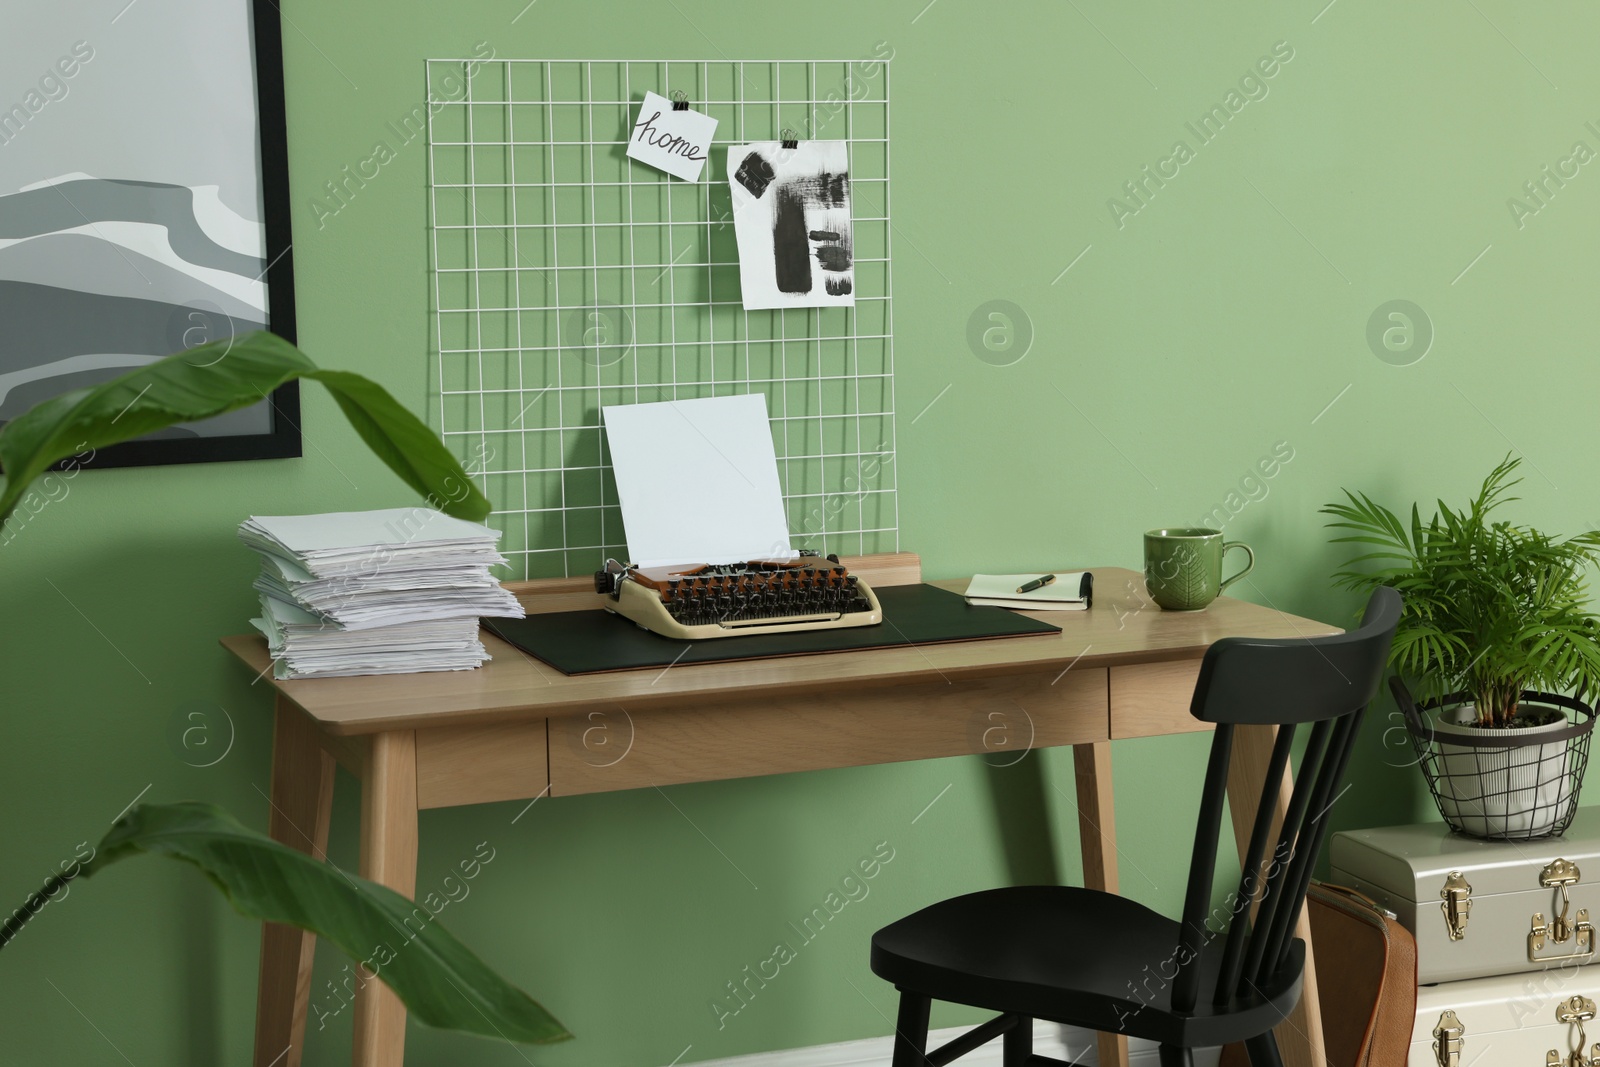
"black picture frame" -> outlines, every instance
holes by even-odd
[[[274,0],[230,0],[249,4],[253,37],[260,169],[270,332],[294,343],[297,339],[281,17]],[[134,440],[100,449],[90,455],[62,461],[57,470],[68,464],[89,469],[291,458],[302,456],[301,418],[299,384],[293,380],[277,388],[268,399],[272,427],[268,433]]]

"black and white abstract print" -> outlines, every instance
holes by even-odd
[[[0,40],[0,68],[10,72],[11,96],[0,99],[0,423],[46,398],[99,382],[196,344],[264,328],[269,321],[250,6],[240,0],[166,0],[129,7],[113,21],[121,4],[109,3],[101,19],[91,3],[26,5]],[[167,438],[268,433],[271,414],[263,404],[215,419],[162,432]]]
[[[780,141],[730,146],[728,161],[744,308],[751,309],[853,306],[855,290],[847,143],[841,141],[806,141],[786,149]]]

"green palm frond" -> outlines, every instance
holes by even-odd
[[[1361,548],[1333,577],[1335,586],[1363,592],[1384,584],[1400,591],[1406,607],[1391,652],[1391,665],[1422,691],[1434,695],[1463,689],[1476,695],[1483,724],[1504,723],[1515,714],[1517,695],[1523,690],[1600,692],[1600,621],[1587,610],[1589,570],[1600,561],[1600,529],[1563,539],[1492,516],[1497,509],[1518,499],[1509,492],[1520,483],[1518,458],[1508,454],[1486,477],[1475,497],[1459,510],[1440,499],[1427,521],[1413,504],[1409,524],[1366,494],[1344,490],[1345,500],[1325,506],[1332,542]]]

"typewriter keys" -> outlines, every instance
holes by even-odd
[[[626,616],[645,628],[664,635],[688,639],[791,631],[821,627],[872,625],[882,621],[881,611],[871,590],[834,558],[823,559],[814,555],[792,560],[756,560],[727,564],[641,569],[608,561],[605,569],[596,574],[596,590],[609,595],[607,609]]]

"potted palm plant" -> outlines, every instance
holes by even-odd
[[[1330,528],[1344,532],[1331,540],[1366,548],[1335,576],[1336,585],[1360,592],[1388,584],[1401,592],[1406,605],[1391,653],[1395,690],[1422,767],[1443,818],[1457,831],[1485,838],[1533,838],[1563,832],[1576,809],[1595,713],[1589,702],[1600,687],[1600,621],[1587,607],[1587,572],[1600,558],[1600,530],[1562,539],[1494,516],[1516,484],[1519,459],[1508,456],[1488,475],[1476,497],[1460,510],[1439,501],[1434,516],[1425,522],[1413,504],[1409,523],[1366,495],[1345,490],[1345,501],[1323,507]]]

